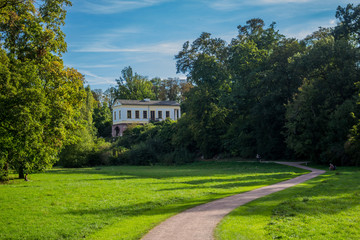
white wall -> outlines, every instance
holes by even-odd
[[[155,118],[158,119],[158,111],[162,111],[162,118],[158,120],[165,120],[166,118],[166,111],[170,111],[170,119],[175,120],[177,120],[175,118],[174,109],[179,109],[179,117],[181,116],[180,107],[178,106],[174,107],[160,106],[159,107],[153,106],[116,106],[113,110],[113,122],[114,124],[118,124],[123,122],[130,123],[144,123],[149,121],[151,115],[150,113],[151,111],[155,111]],[[127,119],[127,111],[130,110],[131,112],[131,119]],[[149,118],[144,119],[143,116],[143,111],[147,111],[147,117]],[[135,118],[135,111],[139,111],[139,119]],[[121,112],[121,119],[119,119],[119,112]],[[114,119],[114,112],[116,115],[116,119]]]

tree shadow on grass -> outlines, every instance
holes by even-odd
[[[271,174],[252,176],[247,175],[245,176],[230,178],[214,178],[179,182],[180,183],[184,183],[190,186],[177,187],[173,188],[164,188],[156,191],[167,191],[176,190],[195,189],[216,188],[225,189],[248,186],[251,187],[255,186],[259,186],[259,187],[283,181],[296,177],[292,174],[288,173],[289,174],[283,173],[279,174],[275,173],[276,174]]]
[[[119,177],[115,177],[101,178],[84,179],[80,179],[79,181],[107,181],[124,180],[129,180],[140,179],[144,179],[142,178],[141,178],[133,176],[123,176]]]
[[[163,179],[177,177],[204,177],[218,175],[228,175],[246,173],[250,173],[248,172],[259,174],[282,172],[306,172],[304,170],[274,163],[257,163],[253,162],[249,163],[239,162],[198,162],[186,165],[174,166],[102,166],[90,168],[57,168],[47,171],[48,173],[55,174],[62,174],[66,175],[71,174],[92,174],[110,176],[122,176],[120,175],[134,176],[140,178],[150,178]]]
[[[358,178],[356,172],[350,173],[340,173],[338,176],[336,172],[330,173],[328,172],[313,179],[293,187],[264,197],[256,200],[245,207],[249,210],[247,211],[235,211],[230,214],[234,216],[238,215],[245,216],[258,215],[270,208],[273,210],[273,216],[293,217],[299,214],[310,216],[325,215],[333,215],[352,208],[360,204],[360,175]]]
[[[208,200],[197,200],[193,201],[187,200],[183,200],[179,199],[178,201],[171,201],[167,204],[159,202],[153,202],[149,201],[147,202],[122,206],[106,208],[92,209],[86,209],[72,210],[62,213],[65,214],[69,214],[82,216],[85,215],[97,215],[106,217],[117,216],[124,216],[129,217],[133,216],[150,215],[164,214],[173,213],[177,213],[181,210],[190,208],[208,202]],[[223,194],[214,194],[219,198],[223,197]]]

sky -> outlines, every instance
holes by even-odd
[[[237,26],[246,24],[247,19],[260,18],[264,20],[267,28],[272,22],[276,22],[276,28],[279,32],[287,37],[302,39],[316,30],[320,27],[331,27],[337,24],[335,16],[336,9],[339,5],[344,7],[349,3],[360,4],[360,0],[345,1],[339,0],[199,0],[73,0],[73,6],[68,8],[66,23],[63,29],[66,35],[68,50],[63,56],[65,65],[76,69],[84,75],[87,83],[94,89],[105,89],[116,85],[116,81],[121,75],[121,70],[128,66],[132,67],[133,71],[150,79],[155,77],[166,78],[185,78],[185,74],[176,74],[176,63],[174,56],[182,49],[182,45],[187,41],[193,42],[203,32],[211,33],[213,37],[217,37],[230,42],[238,33]]]

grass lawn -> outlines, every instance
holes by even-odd
[[[172,215],[190,207],[216,199],[261,187],[298,176],[304,173],[304,170],[293,168],[286,166],[268,163],[214,162],[200,162],[192,164],[174,167],[164,166],[141,167],[135,166],[125,166],[90,168],[74,169],[54,169],[44,173],[30,175],[30,183],[22,180],[14,180],[7,184],[0,185],[0,239],[78,239],[82,238],[93,239],[138,239],[155,225]]]
[[[328,172],[316,178],[299,185],[254,201],[246,205],[240,207],[223,219],[216,229],[216,238],[222,240],[229,239],[233,240],[238,239],[317,239],[360,239],[360,168],[352,167],[340,167],[336,171]]]

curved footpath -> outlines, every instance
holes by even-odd
[[[189,209],[174,216],[166,220],[154,228],[146,235],[141,240],[214,240],[213,233],[215,228],[222,218],[236,208],[249,202],[272,193],[280,191],[306,181],[326,172],[324,171],[300,165],[302,162],[275,162],[277,163],[300,168],[312,171],[311,173],[305,174],[292,179],[243,193],[217,200]]]

